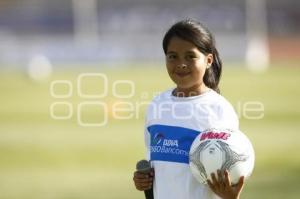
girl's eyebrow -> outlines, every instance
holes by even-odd
[[[191,53],[196,54],[196,52],[194,51],[188,51],[185,53]]]
[[[176,52],[174,51],[168,51],[167,54],[176,54]]]
[[[192,51],[187,51],[184,53],[189,54],[196,54],[196,52]],[[177,54],[177,52],[173,51],[169,51],[165,54]]]

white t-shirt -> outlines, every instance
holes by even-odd
[[[200,95],[191,97],[176,97],[172,95],[172,89],[162,93],[153,99],[147,110],[146,118],[145,139],[147,151],[147,157],[155,171],[155,175],[153,187],[155,199],[209,199],[218,198],[209,188],[207,185],[200,184],[192,175],[189,168],[189,158],[188,156],[191,145],[196,136],[200,134],[204,129],[215,127],[238,129],[239,124],[237,115],[229,102],[223,97],[214,91],[210,90]]]

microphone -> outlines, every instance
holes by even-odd
[[[136,166],[136,170],[145,174],[150,174],[151,170],[151,165],[149,161],[145,160],[139,160],[141,161],[137,162]],[[146,199],[154,199],[153,192],[153,187],[152,187],[149,189],[144,191],[144,192]]]

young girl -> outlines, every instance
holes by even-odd
[[[189,168],[189,161],[188,156],[191,145],[196,136],[204,130],[213,127],[221,127],[234,129],[238,129],[238,119],[234,110],[228,101],[220,95],[218,86],[222,69],[222,63],[217,51],[213,37],[209,30],[197,21],[188,19],[174,24],[166,33],[163,40],[163,49],[166,56],[166,65],[168,73],[170,77],[176,85],[176,88],[165,91],[155,98],[149,106],[146,117],[146,121],[145,136],[148,158],[151,162],[153,169],[150,175],[136,171],[133,178],[136,188],[142,191],[147,190],[153,187],[154,199],[211,199],[219,197],[223,199],[238,199],[244,183],[243,176],[240,179],[237,185],[231,185],[230,178],[227,171],[218,171],[217,174],[211,174],[212,181],[208,181],[208,186],[200,184],[192,175]]]

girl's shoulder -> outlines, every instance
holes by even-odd
[[[156,93],[156,96],[155,94],[152,100],[152,103],[161,102],[166,101],[171,99],[172,95],[173,88],[166,90],[165,91]]]
[[[224,97],[215,91],[211,89],[208,91],[202,94],[197,96],[187,97],[176,97],[172,95],[174,88],[171,88],[159,93],[153,97],[152,101],[153,103],[170,101],[177,102],[201,102],[209,103],[214,104],[226,105],[230,105],[230,104],[225,97]]]
[[[158,103],[179,103],[181,102],[186,103],[190,102],[193,103],[208,104],[220,107],[220,108],[224,107],[225,108],[232,108],[231,104],[225,97],[213,90],[212,89],[202,94],[197,96],[187,97],[176,97],[172,95],[172,90],[173,92],[174,88],[170,88],[172,89],[169,89],[159,93],[153,98],[151,103],[157,104]]]
[[[211,99],[212,98],[214,102],[218,102],[218,104],[225,106],[231,106],[230,102],[222,95],[214,91],[213,91],[212,95]]]
[[[218,93],[214,91],[211,94],[209,101],[210,101],[212,105],[213,104],[217,106],[218,106],[218,108],[222,110],[222,109],[226,109],[232,111],[233,111],[233,107],[232,105],[225,97]]]

